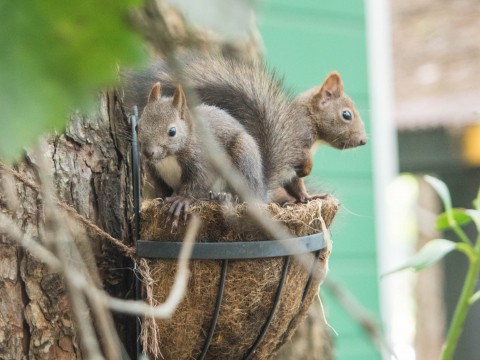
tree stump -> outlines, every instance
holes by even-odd
[[[100,95],[99,106],[95,114],[88,116],[77,113],[72,115],[65,133],[47,139],[42,146],[46,158],[47,170],[53,179],[58,198],[97,225],[116,238],[126,240],[131,239],[131,225],[129,221],[131,214],[130,167],[128,156],[129,141],[127,120],[113,91]],[[72,315],[63,279],[59,274],[53,272],[30,253],[2,234],[0,229],[0,359],[80,359],[82,355],[78,339],[78,331]],[[0,212],[8,215],[22,231],[41,242],[49,242],[42,233],[43,225],[43,203],[40,193],[19,178],[0,170]],[[126,298],[132,295],[131,287],[133,275],[131,262],[107,241],[87,232],[104,287],[111,295]],[[121,338],[132,355],[135,347],[134,321],[132,317],[117,316],[116,323]],[[28,151],[26,156],[13,167],[23,179],[38,185],[39,181],[37,167]]]

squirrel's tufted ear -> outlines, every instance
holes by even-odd
[[[161,86],[159,82],[157,82],[152,86],[148,99],[148,103],[154,102],[154,101],[158,100],[161,96]]]
[[[342,95],[344,87],[343,86],[343,82],[339,73],[335,71],[329,74],[318,91],[314,96],[314,102],[318,105],[323,105],[330,100],[340,97]]]
[[[187,103],[185,94],[181,85],[178,85],[176,89],[173,97],[172,104],[179,112],[181,116],[181,118],[185,119],[185,115],[187,108]]]

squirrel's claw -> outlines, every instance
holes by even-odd
[[[280,202],[281,207],[285,208],[299,204],[305,204],[313,200],[321,199],[322,200],[327,198],[329,194],[318,194],[316,195],[304,197],[303,196],[299,199],[294,200],[288,200],[281,203]]]
[[[185,222],[187,220],[191,199],[185,197],[179,196],[171,197],[165,198],[166,202],[171,203],[171,204],[166,221],[166,224],[171,223],[173,229],[178,227],[178,223],[183,211],[183,218]]]
[[[308,201],[316,200],[319,199],[323,200],[327,198],[328,196],[328,194],[319,194],[311,196],[308,197]]]
[[[223,203],[238,203],[239,201],[238,196],[234,196],[232,193],[226,192],[221,192],[215,193],[211,191],[209,191],[209,199],[215,201],[217,201]]]
[[[297,205],[300,202],[290,201],[286,201],[280,204],[282,208],[286,208],[288,207]]]
[[[216,193],[218,192],[209,191],[209,199],[213,201],[217,201],[221,202],[222,200],[222,193],[220,192]]]

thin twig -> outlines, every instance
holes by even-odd
[[[67,228],[54,203],[55,194],[52,180],[47,173],[46,159],[41,155],[36,158],[38,165],[38,170],[41,181],[41,194],[44,202],[45,226],[45,238],[49,240],[54,252],[59,260],[64,277],[72,312],[75,318],[80,334],[80,342],[82,346],[86,359],[99,360],[104,359],[99,344],[86,300],[82,291],[74,285],[74,280],[77,275],[71,271],[70,260],[71,255],[74,259],[76,264],[82,264],[83,260],[79,254],[74,243],[71,233]],[[36,154],[43,154],[38,147]],[[106,334],[106,336],[111,336],[111,334]]]
[[[98,332],[102,335],[101,342],[104,343],[105,353],[107,359],[120,359],[121,357],[120,353],[121,343],[115,327],[115,325],[109,311],[108,306],[105,301],[102,301],[102,298],[97,291],[84,291],[84,294],[89,301],[88,302],[94,314],[94,316],[99,328]],[[90,284],[94,282],[91,279],[91,278],[87,280]]]
[[[83,289],[91,298],[105,303],[113,310],[124,313],[140,316],[152,316],[156,318],[167,318],[171,316],[175,310],[185,291],[188,281],[189,270],[188,269],[188,263],[193,245],[193,242],[200,226],[200,221],[192,219],[188,226],[187,234],[183,243],[179,258],[178,269],[169,297],[166,302],[154,307],[150,306],[142,301],[126,300],[115,298],[103,291],[97,288],[85,278],[84,274],[75,269],[68,269],[76,275],[71,279],[76,287]],[[62,271],[62,265],[59,259],[50,251],[41,244],[32,239],[28,234],[22,232],[17,225],[7,216],[0,212],[0,232],[24,247],[34,256],[47,265],[54,271]]]
[[[2,212],[0,212],[0,234],[4,234],[8,238],[13,240],[26,249],[35,257],[48,266],[54,271],[61,271],[61,264],[58,258],[53,253],[38,242],[34,240],[28,235],[22,232],[16,223],[8,216]]]

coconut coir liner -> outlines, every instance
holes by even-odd
[[[277,257],[251,260],[229,260],[224,295],[216,328],[206,359],[243,359],[257,338],[271,311],[286,257]],[[201,353],[213,316],[222,266],[222,260],[195,260],[190,263],[191,274],[185,297],[170,320],[156,320],[156,326],[152,326],[152,322],[145,321],[142,327],[142,337],[145,351],[154,359],[196,359]],[[285,282],[277,308],[266,333],[251,359],[268,359],[289,339],[306,314],[308,308],[318,291],[318,286],[325,276],[330,247],[329,243],[327,248],[322,250],[314,266],[313,255],[304,260],[303,265],[291,257]],[[190,212],[200,217],[202,223],[197,242],[214,242],[272,240],[246,214],[246,204],[228,206],[212,201],[198,201],[192,205]],[[274,220],[287,226],[294,237],[310,235],[322,231],[321,217],[329,228],[338,208],[338,201],[331,196],[323,200],[315,200],[305,204],[282,208],[274,204],[262,205]],[[161,200],[149,200],[142,203],[141,228],[141,239],[156,241],[182,241],[186,227],[181,225],[173,234],[170,227],[165,225],[168,209]],[[148,260],[153,281],[153,305],[164,302],[171,288],[176,272],[176,260]],[[314,276],[310,290],[304,296],[304,290],[312,268]]]

